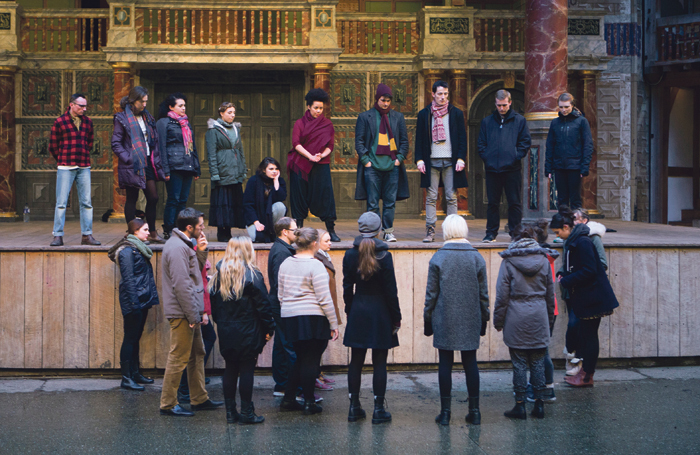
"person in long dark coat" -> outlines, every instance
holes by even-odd
[[[348,386],[350,397],[349,421],[355,421],[366,416],[359,399],[362,369],[368,348],[372,350],[374,406],[372,423],[383,423],[391,420],[391,414],[385,410],[385,396],[387,380],[387,362],[388,350],[399,345],[397,333],[401,325],[401,315],[393,259],[386,243],[376,238],[382,227],[380,216],[372,212],[365,212],[358,220],[360,235],[353,241],[353,248],[346,251],[343,261],[343,295],[347,317],[347,324],[343,344],[351,348],[351,359],[348,371]]]
[[[281,175],[279,162],[274,157],[265,157],[257,168],[256,174],[248,180],[243,197],[243,207],[245,224],[249,235],[255,243],[267,243],[274,242],[276,238],[275,225],[279,219],[286,215],[287,209],[284,203],[287,196],[286,183]]]
[[[425,336],[433,335],[433,346],[439,350],[439,384],[441,400],[441,412],[436,418],[436,422],[443,425],[449,425],[451,414],[452,369],[454,360],[454,351],[461,351],[462,364],[465,372],[469,399],[469,412],[466,418],[466,422],[480,426],[479,393],[480,383],[476,355],[476,351],[480,344],[480,336],[486,335],[486,326],[489,319],[489,302],[486,264],[480,253],[467,242],[468,229],[466,221],[460,215],[452,214],[447,216],[442,226],[445,245],[433,255],[430,261],[426,290],[424,316]]]
[[[340,238],[335,234],[336,209],[330,169],[330,156],[334,147],[334,127],[331,121],[323,115],[324,106],[329,100],[329,95],[321,88],[314,88],[305,95],[307,109],[304,115],[294,123],[292,138],[292,148],[288,153],[287,167],[290,178],[290,201],[292,216],[296,221],[298,227],[302,229],[304,220],[310,212],[324,222],[333,242],[340,242]]]
[[[599,354],[599,341],[598,334],[601,318],[612,314],[619,305],[597,251],[589,235],[590,230],[586,224],[582,223],[575,225],[573,212],[565,206],[559,208],[559,212],[552,217],[550,227],[558,236],[566,241],[567,251],[563,258],[564,272],[557,277],[561,285],[569,294],[569,302],[574,313],[579,321],[578,340],[579,356],[583,358],[583,368],[574,376],[566,376],[565,381],[570,385],[576,387],[593,387],[593,377]]]
[[[143,391],[144,387],[139,384],[152,384],[155,380],[143,376],[139,371],[139,343],[151,307],[160,304],[152,266],[150,259],[153,255],[152,250],[144,243],[149,235],[149,225],[139,218],[135,218],[128,223],[127,235],[111,248],[108,253],[109,258],[120,267],[119,301],[124,321],[124,335],[120,353],[120,358],[122,378],[120,387],[131,390]]]
[[[220,350],[226,362],[223,378],[223,386],[227,419],[228,423],[251,424],[263,423],[264,417],[255,415],[252,399],[254,371],[258,356],[271,338],[275,328],[272,311],[263,277],[255,264],[255,254],[251,240],[247,237],[235,237],[228,242],[224,257],[216,266],[216,271],[208,286],[211,296],[212,317],[217,326]],[[241,413],[237,414],[235,397],[240,376]]]
[[[146,108],[148,100],[148,91],[144,87],[136,86],[130,90],[129,94],[120,100],[121,111],[114,115],[114,126],[111,144],[113,152],[118,158],[118,175],[119,187],[126,191],[126,200],[124,206],[125,219],[127,223],[136,218],[136,205],[139,194],[139,189],[143,191],[147,201],[145,210],[146,218],[150,228],[148,241],[152,243],[164,243],[163,239],[158,235],[156,227],[156,218],[158,198],[156,182],[165,180],[165,175],[162,167],[160,149],[155,120]]]

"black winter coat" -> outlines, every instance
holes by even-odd
[[[121,278],[119,286],[119,298],[121,310],[123,315],[149,308],[154,305],[159,305],[159,299],[152,266],[149,259],[143,256],[137,248],[127,241],[124,241],[123,248],[119,249],[117,255]]]
[[[458,173],[454,171],[454,189],[468,187],[466,172],[467,139],[466,134],[464,115],[462,111],[450,104],[448,108],[449,122],[449,130],[452,153],[451,159],[453,168],[456,166],[458,158],[463,160],[465,164],[464,170]],[[421,175],[421,188],[430,188],[431,175],[430,170],[431,166],[432,122],[432,113],[431,113],[430,105],[419,112],[417,122],[414,156],[414,163],[423,160],[426,167],[426,173]]]
[[[566,254],[563,258],[563,262],[565,271],[561,279],[560,283],[570,294],[569,302],[572,306],[574,314],[580,319],[588,319],[610,315],[619,305],[592,240],[589,236],[589,228],[584,223],[575,226],[567,241],[567,249]]]
[[[266,343],[265,336],[274,334],[275,324],[262,274],[258,271],[252,272],[248,269],[245,276],[245,283],[242,298],[236,299],[234,295],[231,300],[224,300],[221,294],[218,281],[214,285],[211,294],[211,303],[212,317],[217,326],[221,354],[225,356],[229,352],[238,354],[241,359],[252,359],[261,353]],[[221,260],[216,266],[218,274],[221,264]]]
[[[491,115],[482,120],[478,139],[478,152],[484,163],[486,172],[508,172],[521,170],[521,160],[527,156],[532,142],[526,120],[523,116],[510,109],[503,119],[496,109]]]
[[[275,235],[272,211],[272,205],[277,202],[284,202],[287,196],[286,183],[282,176],[279,177],[279,189],[275,190],[273,185],[270,186],[270,192],[267,198],[264,198],[264,184],[262,175],[256,174],[249,179],[246,185],[243,197],[243,206],[245,226],[251,226],[256,220],[265,225],[265,230],[256,232],[255,243],[267,243],[274,242],[276,237]]]
[[[194,130],[192,131],[193,143],[193,151],[188,155],[186,154],[183,140],[182,129],[177,121],[169,117],[164,117],[157,121],[156,126],[160,147],[163,170],[166,176],[170,175],[171,171],[189,172],[197,176],[201,176],[200,164],[197,152]]]
[[[359,260],[359,246],[364,237],[355,238],[352,249],[346,251],[343,261],[343,295],[347,317],[347,322],[343,345],[350,347],[370,349],[390,349],[399,345],[398,337],[393,333],[394,327],[400,325],[401,317],[396,280],[394,270],[393,259],[387,244],[375,238],[375,250],[380,268],[367,282],[361,278],[358,270]]]
[[[551,122],[546,144],[545,175],[549,175],[555,170],[578,170],[583,177],[589,175],[589,166],[593,152],[593,142],[589,122],[578,109],[573,109],[569,115],[565,116],[560,115]]]
[[[280,266],[286,259],[295,255],[296,251],[293,246],[278,238],[276,238],[269,252],[267,268],[268,274],[268,280],[270,287],[269,297],[272,306],[273,314],[278,320],[281,316],[281,309],[278,294],[278,278]]]
[[[114,115],[113,128],[113,133],[111,141],[112,152],[118,157],[118,179],[120,188],[132,187],[142,189],[146,189],[146,175],[140,176],[135,173],[133,167],[133,145],[126,112],[122,111]],[[158,138],[155,121],[148,111],[144,109],[143,116],[149,136],[148,146],[150,151],[150,157],[147,157],[147,166],[151,166],[156,176],[156,180],[164,181],[164,173],[161,160]],[[141,139],[144,140],[142,132]]]

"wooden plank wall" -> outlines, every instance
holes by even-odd
[[[0,252],[0,368],[23,369],[110,369],[118,367],[122,332],[122,318],[118,300],[119,271],[104,252],[51,252]],[[604,318],[600,330],[601,357],[625,358],[640,357],[683,357],[700,355],[700,249],[658,248],[608,248],[610,278],[621,305],[612,317]],[[396,364],[427,364],[438,362],[432,339],[423,336],[423,306],[428,264],[433,252],[429,250],[392,250],[398,280],[403,321],[399,336],[401,345],[390,354],[389,361]],[[169,350],[169,327],[160,305],[151,310],[141,342],[141,362],[143,368],[164,368]],[[483,362],[508,360],[508,352],[500,334],[490,326],[478,352],[478,359]],[[565,304],[559,299],[559,315],[550,349],[553,358],[562,358],[567,317]],[[489,292],[492,309],[495,296],[495,284],[501,262],[498,249],[481,249],[489,276]],[[325,365],[347,365],[350,351],[341,344],[345,326],[341,326],[340,340],[331,343],[322,360]],[[342,296],[342,250],[331,251],[331,258],[336,267],[338,295]],[[257,362],[260,367],[270,367],[272,342],[268,344]],[[224,368],[217,344],[207,366],[211,368]],[[267,251],[257,251],[258,265],[267,281]],[[152,258],[159,290],[161,283],[160,252]],[[210,260],[213,265],[224,256],[222,251],[212,252]]]

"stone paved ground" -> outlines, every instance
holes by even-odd
[[[131,454],[139,453],[264,454],[293,453],[346,454],[430,454],[434,453],[501,454],[700,454],[700,367],[675,367],[671,368],[607,369],[597,371],[595,388],[576,391],[560,384],[564,372],[556,370],[557,403],[546,405],[545,420],[510,421],[501,414],[513,405],[510,370],[481,371],[483,424],[479,427],[468,426],[463,419],[467,411],[464,374],[454,373],[453,423],[448,427],[438,427],[433,420],[439,409],[436,372],[394,372],[389,375],[388,401],[395,420],[387,425],[372,425],[369,420],[353,423],[347,423],[347,384],[343,375],[337,374],[336,390],[323,392],[324,413],[306,418],[299,413],[281,413],[276,409],[280,399],[272,397],[272,379],[268,376],[257,377],[254,398],[258,413],[266,416],[266,422],[256,426],[226,425],[224,410],[200,412],[193,418],[162,417],[158,412],[160,379],[143,393],[120,390],[116,379],[65,378],[47,379],[0,379],[0,454]],[[363,378],[363,406],[370,412],[371,376],[366,374]],[[222,399],[221,380],[215,377],[208,388],[213,399]]]

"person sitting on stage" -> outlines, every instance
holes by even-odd
[[[381,218],[385,242],[396,242],[393,226],[396,202],[410,197],[407,175],[404,162],[408,152],[409,144],[405,119],[403,114],[390,108],[393,96],[391,88],[384,84],[379,84],[376,91],[374,107],[358,116],[355,129],[355,148],[359,158],[357,172],[355,200],[367,200],[367,211],[379,214],[379,199],[383,201]]]
[[[292,139],[293,147],[288,154],[287,166],[290,177],[290,202],[292,215],[299,228],[303,227],[303,222],[309,212],[324,221],[333,242],[341,242],[335,232],[335,222],[337,218],[330,169],[330,156],[334,147],[334,128],[332,122],[323,115],[324,106],[329,100],[328,94],[321,89],[316,88],[309,91],[305,97],[307,109],[303,117],[297,120],[294,125]]]
[[[243,196],[244,218],[248,233],[255,243],[269,243],[275,241],[275,223],[286,214],[287,209],[284,203],[287,196],[286,184],[280,173],[280,164],[275,158],[265,157],[259,165],[255,175],[248,180]]]

